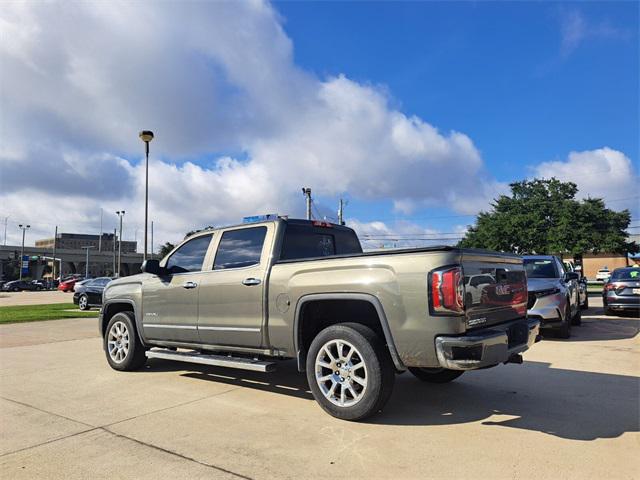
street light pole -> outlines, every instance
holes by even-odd
[[[23,229],[22,230],[22,242],[20,259],[19,268],[19,280],[22,280],[23,260],[24,254],[24,252],[25,234],[26,230],[30,228],[30,225],[27,225],[19,224],[19,228]]]
[[[81,247],[81,248],[86,250],[86,259],[85,274],[85,278],[89,278],[89,250],[95,248],[94,246],[83,246],[85,247]]]
[[[147,260],[148,242],[148,189],[149,167],[149,142],[155,137],[152,131],[144,130],[138,133],[140,138],[145,144],[146,161],[145,172],[145,220],[144,243],[144,249],[143,260]]]
[[[119,230],[118,253],[118,259],[117,272],[116,277],[120,277],[121,259],[122,236],[123,215],[124,216],[125,215],[125,211],[124,210],[120,211],[115,212],[119,217]]]

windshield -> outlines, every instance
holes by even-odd
[[[524,259],[524,265],[526,272],[528,278],[559,278],[555,265],[555,262],[551,259]]]
[[[640,280],[640,268],[634,268],[632,269],[623,269],[614,271],[612,275],[611,280],[615,281],[616,280]]]

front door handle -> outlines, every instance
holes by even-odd
[[[261,282],[261,280],[256,278],[246,278],[246,279],[242,281],[243,285],[248,286],[252,286],[259,285]]]
[[[183,288],[188,289],[192,289],[197,287],[197,283],[192,281],[189,281],[183,284]]]

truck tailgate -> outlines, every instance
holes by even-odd
[[[527,290],[526,275],[521,258],[511,255],[492,254],[488,252],[472,251],[464,250],[461,259],[464,275],[465,303],[465,313],[467,328],[471,329],[501,323],[525,316],[527,307]]]

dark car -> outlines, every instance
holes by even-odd
[[[603,291],[603,303],[606,314],[611,315],[615,312],[619,312],[633,310],[640,310],[640,267],[617,268],[612,272],[611,276],[604,286]]]
[[[6,283],[2,286],[2,291],[11,291],[16,292],[25,290],[29,290],[31,291],[36,290],[40,290],[42,287],[35,283],[28,281],[20,280],[11,281]]]
[[[73,298],[74,304],[78,305],[81,310],[87,310],[94,306],[102,306],[102,294],[105,287],[112,279],[108,277],[99,277],[85,282],[81,285],[77,285]]]

